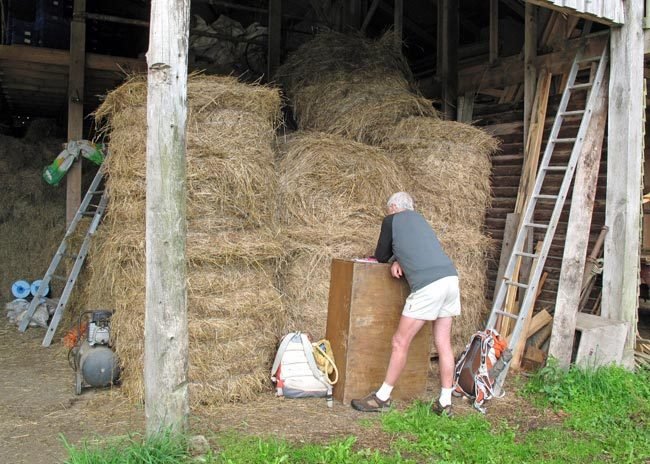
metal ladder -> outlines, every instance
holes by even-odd
[[[66,282],[59,299],[42,344],[45,348],[50,345],[82,267],[89,249],[91,239],[99,224],[106,208],[107,196],[104,189],[99,189],[104,177],[104,163],[99,168],[73,219],[68,227],[64,237],[53,258],[43,278],[37,293],[32,300],[26,314],[23,318],[19,327],[20,332],[24,332],[49,286],[52,279],[57,279]],[[67,253],[70,240],[73,236],[82,217],[92,217],[82,243],[76,254]],[[63,258],[72,259],[74,263],[68,277],[56,273]],[[99,202],[95,201],[99,195]]]
[[[570,70],[567,81],[539,168],[533,192],[525,210],[510,257],[491,310],[486,329],[494,329],[499,319],[505,317],[516,320],[508,348],[514,351],[525,325],[528,314],[532,311],[538,286],[554,235],[577,165],[595,104],[601,90],[608,57],[608,41],[600,56],[584,57],[584,47],[577,53]],[[512,279],[519,259],[528,258],[537,260],[528,283],[524,284]],[[518,314],[507,312],[505,305],[508,288],[524,288],[525,294]],[[564,177],[557,194],[541,194],[543,183],[548,172],[564,172]],[[555,201],[554,209],[548,224],[534,222],[534,215],[538,201]],[[565,117],[582,117],[576,138],[558,138]],[[535,230],[546,230],[539,252],[529,253],[524,250],[528,233]],[[568,164],[552,164],[555,145],[573,144]],[[585,109],[566,111],[573,91],[588,91]],[[590,73],[589,82],[575,84],[579,70],[598,61],[596,73]],[[495,381],[495,391],[500,393],[509,368],[509,362]]]

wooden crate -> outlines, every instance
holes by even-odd
[[[334,259],[331,266],[331,277],[326,335],[331,344],[339,372],[339,379],[333,390],[334,398],[348,405],[351,399],[362,397],[382,384],[391,353],[391,339],[398,325],[405,300],[410,291],[405,279],[395,279],[390,274],[390,264],[363,263],[346,260]],[[427,323],[414,339],[410,347],[407,364],[392,394],[394,399],[411,400],[424,394],[429,368],[429,357],[431,342],[431,325]]]

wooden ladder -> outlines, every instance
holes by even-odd
[[[607,64],[609,43],[607,42],[600,56],[584,57],[584,47],[578,52],[572,64],[560,103],[537,174],[534,188],[521,221],[503,279],[497,283],[499,289],[494,300],[486,329],[496,329],[497,322],[503,318],[510,318],[515,320],[514,328],[507,347],[514,351],[522,334],[528,314],[533,310],[536,294],[544,266],[575,171],[596,101],[603,87],[603,79]],[[581,121],[576,138],[559,138],[564,120],[569,117],[580,117]],[[541,194],[547,173],[565,172],[560,188],[556,192]],[[521,289],[526,291],[518,314],[507,311],[506,300],[509,288],[511,292]],[[534,222],[535,214],[538,202],[553,202],[554,206],[549,223]],[[535,262],[528,283],[519,283],[516,274],[522,258],[531,258]],[[527,235],[537,230],[545,231],[541,245],[535,252],[531,253],[525,250]],[[585,109],[566,111],[573,92],[588,92]],[[556,146],[566,146],[573,145],[568,164],[559,164],[554,157]],[[579,70],[590,66],[598,62],[596,73],[590,73],[588,82],[576,83]],[[497,378],[495,384],[495,391],[500,392],[510,367],[508,363]]]

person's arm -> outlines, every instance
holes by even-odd
[[[379,262],[384,263],[388,262],[393,255],[392,244],[392,222],[394,215],[390,215],[385,217],[382,222],[380,234],[375,253],[375,257]]]

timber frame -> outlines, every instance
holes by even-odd
[[[457,0],[436,0],[433,12],[436,28],[429,30],[409,17],[410,2],[378,0],[329,0],[336,30],[369,30],[378,16],[390,17],[397,38],[396,47],[402,47],[400,39],[411,35],[435,51],[425,70],[415,73],[421,93],[437,101],[445,118],[476,124],[503,140],[502,153],[494,158],[494,203],[486,219],[488,231],[507,248],[508,225],[517,222],[512,213],[526,155],[526,143],[542,144],[544,121],[552,117],[554,109],[553,93],[563,86],[562,78],[578,50],[584,46],[587,54],[598,54],[606,41],[610,41],[610,73],[606,139],[597,150],[602,151],[593,199],[593,224],[588,243],[593,244],[602,226],[609,228],[604,240],[604,266],[602,278],[602,317],[630,322],[623,363],[632,368],[638,303],[643,150],[645,111],[644,78],[650,76],[650,69],[644,73],[644,58],[650,55],[650,30],[644,31],[644,2],[624,0],[489,0],[488,43],[459,45],[459,30],[464,22]],[[123,80],[126,72],[147,70],[145,60],[88,53],[85,49],[86,21],[91,19],[126,23],[148,28],[150,22],[86,13],[86,0],[75,0],[69,51],[14,45],[0,45],[0,75],[3,97],[10,107],[21,110],[28,105],[37,106],[44,117],[68,113],[68,139],[84,137],[83,120],[100,102],[96,95],[104,94]],[[287,6],[291,1],[269,0],[266,8],[219,0],[192,0],[193,5],[203,4],[266,16],[268,29],[266,78],[272,75],[286,53],[283,26],[288,19],[301,20]],[[524,39],[520,54],[500,56],[499,16],[505,9],[514,14],[523,25]],[[556,289],[566,284],[562,276],[563,261],[577,258],[559,247],[558,255],[551,259],[547,289],[539,295],[538,308],[555,306]],[[81,171],[77,168],[67,176],[67,213],[74,214],[81,198]],[[548,100],[548,111],[534,102],[546,75],[550,75],[551,95]],[[490,296],[498,277],[498,256],[491,274]],[[568,326],[554,335],[572,336],[573,328]],[[566,356],[567,345],[563,344],[557,356]],[[566,311],[575,311],[569,304]]]

